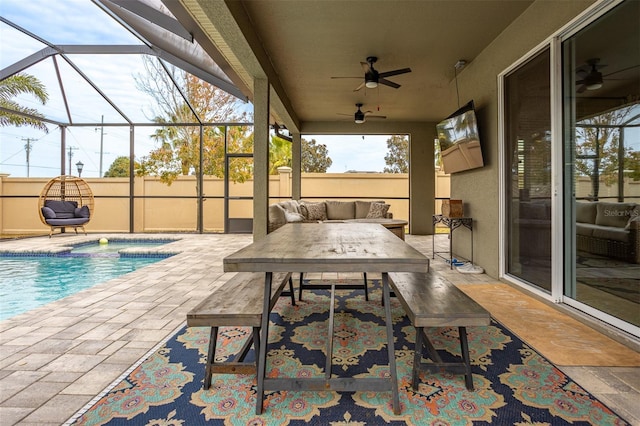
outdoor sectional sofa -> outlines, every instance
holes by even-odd
[[[272,232],[287,223],[300,222],[325,222],[330,221],[351,222],[365,222],[368,220],[379,222],[387,219],[392,220],[392,213],[388,212],[389,205],[382,201],[333,201],[329,200],[320,202],[313,202],[301,200],[289,200],[270,205],[268,211],[268,232]]]
[[[90,211],[88,206],[78,207],[78,203],[75,201],[53,200],[46,200],[43,207],[41,209],[41,213],[45,223],[51,227],[50,237],[55,228],[60,228],[73,227],[77,234],[77,228],[81,227],[85,233],[84,225],[90,221]]]
[[[576,201],[576,244],[577,250],[588,253],[625,260],[634,263],[640,263],[640,205],[632,203]],[[540,199],[520,203],[520,216],[517,222],[520,229],[520,248],[523,255],[533,258],[537,256],[544,257],[550,256],[551,250],[551,242],[548,237],[551,227],[551,199]]]
[[[640,205],[635,203],[602,202],[587,202],[577,201],[576,206],[576,246],[578,250],[600,255],[622,259],[635,263],[640,263]]]

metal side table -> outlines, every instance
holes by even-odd
[[[471,217],[448,217],[441,214],[432,216],[434,228],[434,232],[432,240],[432,259],[437,255],[446,260],[446,257],[441,255],[448,252],[444,251],[435,252],[435,224],[441,223],[448,227],[450,231],[448,236],[449,240],[449,252],[448,250],[449,257],[450,269],[453,269],[452,254],[452,243],[454,230],[462,226],[468,229],[471,233],[471,262],[473,265],[473,221]]]

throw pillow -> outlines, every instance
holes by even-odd
[[[595,225],[608,226],[612,227],[625,228],[635,207],[634,203],[599,202],[598,202],[596,220]]]
[[[291,212],[285,210],[285,216],[287,223],[301,222],[305,220],[304,219],[303,215],[299,213]]]
[[[302,213],[306,220],[315,221],[322,221],[327,220],[326,206],[324,202],[314,203],[305,202],[300,205]]]
[[[48,207],[42,207],[42,213],[45,219],[54,219],[56,218],[56,214],[54,210]]]
[[[90,216],[90,212],[88,206],[85,205],[85,206],[80,207],[75,209],[74,213],[75,217],[80,218],[89,218]]]
[[[370,219],[373,218],[385,218],[388,211],[390,207],[390,205],[382,203],[372,203],[370,207],[369,213],[367,214],[366,218]]]

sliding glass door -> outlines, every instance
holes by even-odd
[[[640,231],[640,30],[637,20],[640,15],[640,1],[627,1],[602,16],[597,20],[562,42],[565,167],[564,171],[565,227],[565,256],[566,262],[564,296],[577,306],[585,305],[612,317],[614,322],[620,320],[640,327],[640,259],[638,235]]]
[[[545,49],[529,61],[508,74],[504,79],[505,123],[505,186],[507,237],[507,273],[546,292],[551,292],[551,153],[550,74],[550,50]]]

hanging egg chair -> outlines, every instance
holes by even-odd
[[[42,223],[51,228],[49,237],[51,237],[55,228],[59,228],[63,233],[66,227],[74,228],[75,232],[78,232],[77,228],[81,228],[86,235],[85,225],[89,222],[94,210],[94,196],[88,184],[82,179],[78,177],[69,175],[63,175],[52,179],[46,184],[41,193],[39,199],[39,212]]]

